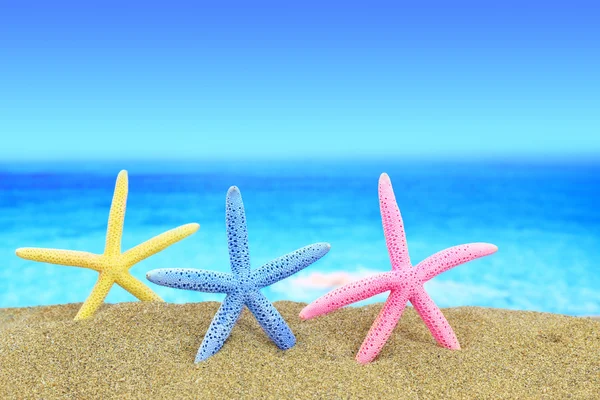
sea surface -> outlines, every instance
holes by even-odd
[[[292,277],[263,290],[269,299],[310,302],[330,289],[307,284],[311,275],[344,272],[356,277],[391,269],[381,225],[377,188],[380,172],[389,173],[403,217],[413,264],[446,247],[471,242],[491,242],[500,248],[496,254],[458,266],[434,278],[424,286],[440,307],[479,306],[583,315],[600,315],[600,163],[488,162],[443,163],[379,161],[306,161],[179,163],[158,162],[0,163],[0,307],[20,307],[84,301],[94,285],[98,273],[85,269],[20,260],[15,254],[17,247],[42,247],[103,252],[107,218],[116,177],[120,169],[129,170],[129,194],[123,239],[124,250],[181,224],[200,222],[200,231],[132,267],[132,274],[145,282],[145,273],[153,268],[180,267],[229,271],[225,223],[225,194],[231,185],[239,186],[245,203],[253,268],[308,244],[325,241],[333,247],[326,257]],[[225,296],[165,288],[147,283],[168,302],[220,301]],[[134,301],[134,297],[115,285],[107,298],[108,302]],[[385,293],[361,303],[385,300]]]

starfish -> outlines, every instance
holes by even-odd
[[[402,314],[407,302],[410,301],[438,343],[446,348],[459,350],[460,346],[455,334],[441,311],[425,291],[423,284],[435,276],[460,264],[494,253],[498,249],[495,245],[484,243],[473,243],[451,247],[433,255],[413,267],[409,256],[401,214],[397,205],[390,179],[387,174],[382,174],[379,181],[379,194],[381,214],[386,242],[392,266],[392,271],[364,278],[340,287],[315,300],[301,311],[300,316],[304,320],[328,313],[337,309],[383,292],[390,291],[390,295],[370,329],[359,350],[355,360],[364,365],[375,359],[391,335]]]
[[[219,351],[230,334],[244,307],[248,307],[270,339],[282,350],[290,349],[296,342],[295,336],[278,311],[259,290],[290,276],[317,261],[329,251],[330,247],[329,243],[318,243],[304,247],[273,260],[254,270],[250,270],[249,248],[245,212],[240,191],[234,186],[229,189],[226,199],[226,226],[230,261],[232,274],[213,271],[183,268],[161,269],[153,270],[147,273],[147,279],[154,283],[174,288],[214,293],[225,293],[226,297],[214,317],[202,342],[195,359],[196,363],[203,361]]]
[[[186,224],[163,233],[132,248],[121,254],[121,244],[128,189],[128,180],[127,173],[124,169],[118,176],[109,215],[104,254],[96,254],[80,251],[39,248],[20,248],[15,251],[19,257],[30,260],[68,266],[73,266],[91,269],[99,272],[99,278],[89,296],[75,316],[75,320],[81,320],[91,317],[97,310],[103,302],[114,282],[142,301],[162,301],[162,299],[147,286],[129,273],[129,269],[137,263],[164,249],[197,231],[199,227],[197,223]]]

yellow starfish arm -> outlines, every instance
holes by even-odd
[[[123,170],[118,175],[109,215],[106,239],[106,245],[104,254],[109,255],[117,255],[121,253],[121,243],[127,199],[128,189],[128,180],[127,171]]]
[[[17,256],[28,260],[68,266],[75,266],[100,271],[101,267],[99,255],[88,252],[56,249],[36,248],[20,248],[16,250]]]
[[[200,226],[196,223],[192,223],[183,225],[165,232],[134,247],[122,254],[125,264],[129,267],[161,251],[171,245],[196,232]]]
[[[147,286],[142,282],[131,275],[127,273],[125,273],[118,277],[116,282],[122,287],[133,295],[137,298],[142,301],[164,301]]]
[[[75,317],[75,320],[82,320],[91,317],[97,310],[103,302],[115,281],[113,276],[101,273],[99,278],[94,287],[91,293],[82,306]]]

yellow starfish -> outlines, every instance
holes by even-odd
[[[30,260],[55,264],[88,268],[99,272],[100,276],[90,295],[84,303],[74,319],[79,320],[91,317],[103,302],[113,284],[116,283],[142,301],[164,301],[148,287],[129,273],[129,269],[135,264],[161,251],[171,245],[192,234],[198,230],[199,224],[194,223],[183,225],[163,233],[126,251],[121,254],[121,242],[128,190],[128,184],[127,171],[123,170],[118,175],[108,221],[105,250],[102,255],[79,251],[38,248],[20,248],[15,251],[19,257]]]

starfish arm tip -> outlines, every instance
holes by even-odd
[[[227,196],[232,197],[230,196],[235,196],[240,195],[240,191],[238,187],[236,186],[232,186],[228,189]]]
[[[498,246],[494,244],[485,242],[476,242],[469,245],[482,248],[488,249],[486,250],[492,251],[494,252],[498,250]]]
[[[469,246],[473,249],[478,252],[480,258],[481,257],[489,255],[490,255],[497,252],[498,250],[498,246],[494,244],[482,242],[478,242],[480,243],[473,243],[466,246]]]
[[[391,190],[391,184],[392,186],[391,180],[388,174],[386,173],[382,173],[379,180],[378,184],[381,197],[381,191],[384,191]]]
[[[200,229],[200,224],[196,223],[187,223],[176,228],[174,228],[180,232],[186,237],[195,233]]]
[[[300,311],[299,316],[303,321],[309,320],[328,313],[335,310],[339,309],[340,307],[325,307],[325,309],[322,305],[322,298],[320,298],[307,305]]]
[[[151,270],[146,273],[146,279],[153,283],[161,285],[161,275],[164,275],[165,271],[165,269],[153,269],[155,270]]]
[[[204,340],[203,341],[195,357],[194,363],[198,364],[199,363],[204,362],[209,359],[212,355],[216,354],[220,348],[220,347],[215,351],[211,351],[207,349],[207,342],[206,344]]]
[[[297,341],[295,335],[292,334],[287,340],[286,342],[280,345],[278,345],[281,350],[287,350],[295,346]]]
[[[123,185],[123,184],[127,185],[128,183],[128,174],[127,170],[122,170],[118,173],[117,178],[117,186]]]
[[[15,253],[18,257],[29,260],[34,260],[35,262],[34,257],[35,257],[39,254],[40,250],[45,250],[43,249],[31,247],[23,247],[15,250]]]
[[[198,364],[202,362],[206,361],[207,358],[209,358],[201,355],[200,355],[196,356],[194,363]]]
[[[221,304],[210,325],[203,339],[195,359],[196,363],[207,359],[218,352],[222,347],[229,336],[241,313],[244,306],[244,295],[239,294],[228,295]]]
[[[19,257],[23,259],[35,261],[37,261],[37,257],[39,257],[41,251],[48,250],[46,249],[29,247],[22,247],[24,248],[19,248],[15,250],[15,254]],[[55,250],[53,249],[47,249],[49,250]]]
[[[75,321],[79,321],[83,320],[88,319],[92,316],[90,315],[83,316],[78,313],[74,318],[73,320]]]
[[[299,318],[304,321],[310,319],[311,319],[311,317],[306,309],[307,307],[303,308],[299,314]]]
[[[362,365],[366,365],[370,363],[372,360],[373,359],[366,358],[359,353],[359,354],[356,355],[355,359],[358,363]]]
[[[319,259],[326,255],[331,249],[331,244],[327,242],[320,242],[305,247],[305,249],[307,248],[312,250],[316,252],[315,255],[318,258],[309,264],[305,266],[307,266],[315,262]]]

